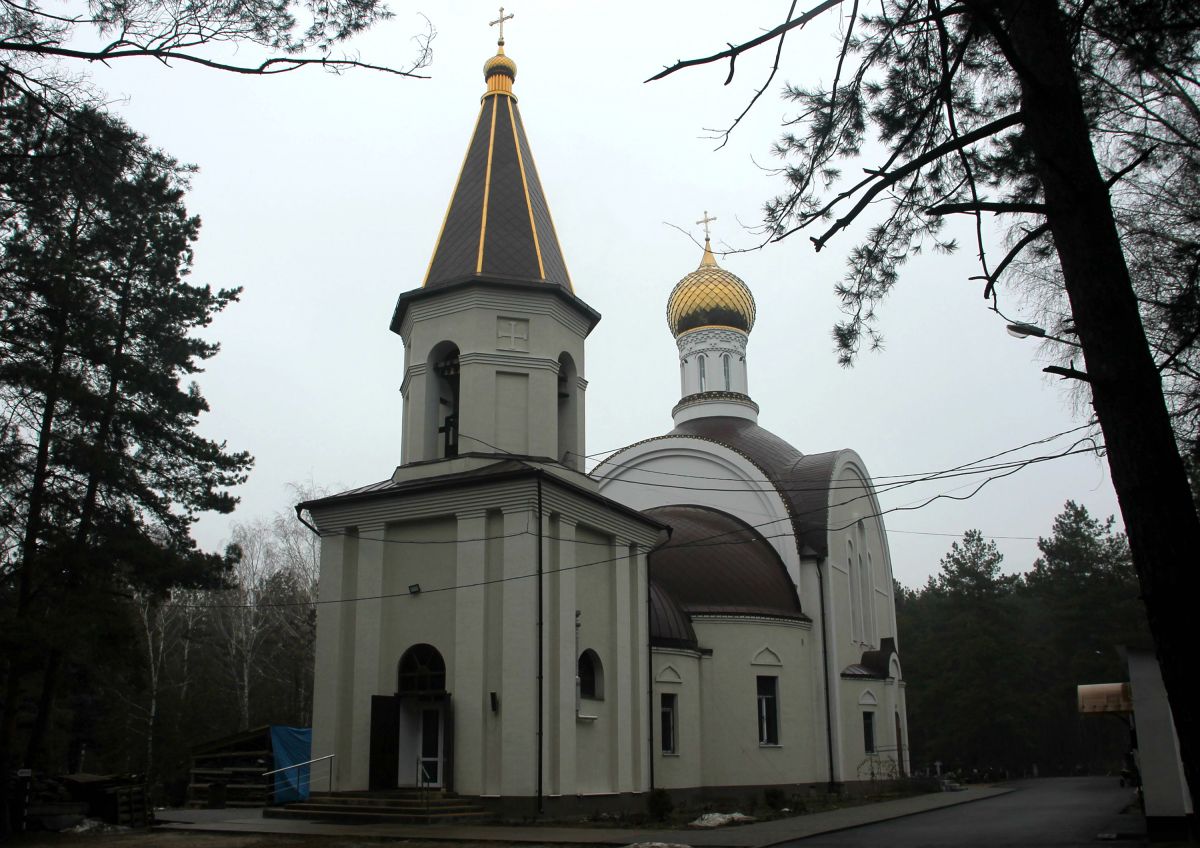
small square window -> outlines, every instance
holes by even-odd
[[[661,749],[663,754],[677,754],[677,696],[673,694],[661,694]]]
[[[757,676],[757,696],[759,740],[760,745],[779,745],[779,737],[778,678],[774,676]]]

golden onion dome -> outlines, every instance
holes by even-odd
[[[501,74],[508,77],[510,80],[515,79],[517,67],[515,62],[504,53],[504,48],[503,43],[499,43],[497,54],[486,61],[483,68],[484,77],[486,82],[493,74]]]
[[[691,330],[703,327],[728,327],[749,333],[754,325],[756,310],[754,298],[745,283],[735,275],[719,267],[706,237],[704,256],[698,268],[679,281],[672,291],[667,304],[668,325],[676,337]]]

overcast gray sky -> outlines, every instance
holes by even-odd
[[[217,287],[244,286],[243,300],[220,316],[210,331],[224,347],[199,382],[212,407],[201,429],[258,459],[234,516],[203,519],[195,531],[204,548],[220,548],[234,522],[291,508],[289,481],[341,489],[387,478],[400,458],[402,342],[387,330],[396,295],[421,283],[484,90],[481,66],[495,52],[494,5],[439,0],[395,7],[396,18],[355,41],[350,48],[366,61],[405,65],[425,14],[437,29],[429,80],[409,80],[361,70],[339,76],[312,70],[259,79],[143,62],[90,70],[118,113],[175,157],[201,166],[187,202],[204,221],[193,277]],[[783,80],[809,84],[832,77],[833,30],[827,25],[790,36],[779,76],[720,152],[703,128],[727,126],[763,81],[774,51],[742,58],[734,84],[723,87],[727,67],[709,66],[648,85],[641,81],[677,58],[705,55],[778,23],[788,4],[710,2],[593,4],[513,0],[506,50],[519,66],[515,89],[577,294],[604,316],[588,343],[588,452],[600,452],[667,431],[679,393],[676,351],[663,314],[670,289],[699,262],[700,250],[674,224],[700,239],[702,212],[715,215],[714,238],[728,248],[752,247],[763,201],[779,188],[769,148],[790,108],[778,96]],[[759,310],[749,349],[750,392],[762,409],[759,423],[809,453],[850,446],[861,454],[876,478],[949,468],[1084,424],[1062,384],[1044,376],[1036,345],[1010,337],[982,298],[969,232],[958,255],[914,257],[880,314],[886,349],[862,355],[852,370],[838,367],[829,331],[840,315],[833,288],[862,226],[838,236],[818,255],[804,235],[720,261],[753,289]],[[905,585],[921,585],[955,538],[972,526],[997,540],[1010,571],[1027,569],[1063,502],[1073,498],[1101,517],[1118,511],[1104,461],[1081,455],[1038,464],[992,483],[970,498],[886,515],[895,575]],[[968,477],[909,486],[883,496],[884,509],[915,505],[941,492],[962,498],[985,478]],[[1066,450],[1068,437],[1016,456]],[[1003,306],[1021,315],[1019,294],[1002,290]]]

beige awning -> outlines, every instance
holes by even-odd
[[[1132,691],[1130,683],[1107,683],[1103,684],[1086,684],[1077,686],[1078,711],[1082,714],[1101,713],[1129,713],[1133,712]]]

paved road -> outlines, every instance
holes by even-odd
[[[1115,778],[1042,778],[1006,784],[1016,790],[1006,795],[969,804],[785,843],[796,848],[863,846],[897,848],[937,848],[944,846],[979,848],[1069,848],[1073,846],[1096,846],[1098,834],[1118,834],[1120,846],[1140,845],[1145,839],[1141,816],[1119,812],[1132,800],[1129,790],[1120,788]]]

